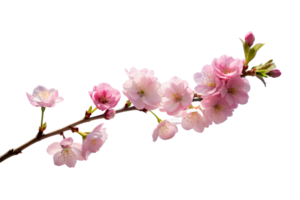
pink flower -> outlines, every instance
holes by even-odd
[[[225,98],[221,98],[221,95],[215,95],[217,96],[212,96],[205,98],[201,101],[201,105],[203,108],[206,114],[210,120],[217,124],[224,122],[227,118],[227,117],[232,116],[233,108],[235,108],[236,104],[234,104],[231,106],[228,104]]]
[[[224,81],[220,80],[219,80],[214,69],[211,65],[206,65],[202,68],[202,72],[201,73],[199,72],[195,73],[193,78],[198,85],[195,87],[195,91],[199,93],[204,97],[211,95],[218,94],[221,88],[224,84]]]
[[[56,142],[50,145],[47,149],[48,154],[50,155],[54,155],[53,159],[55,165],[60,166],[65,164],[69,167],[74,167],[78,159],[79,161],[83,160],[83,158],[81,154],[81,144],[77,143],[73,143],[73,139],[70,137],[63,140],[59,143],[60,142]]]
[[[267,73],[267,75],[273,78],[277,78],[277,77],[281,76],[281,71],[277,69],[275,69],[271,70],[271,71]]]
[[[37,86],[34,90],[32,95],[26,93],[29,100],[32,105],[38,107],[54,107],[56,103],[63,101],[63,99],[62,97],[58,97],[58,91],[54,89],[51,89],[49,90],[42,86]]]
[[[107,139],[107,137],[106,128],[102,128],[102,126],[105,124],[101,123],[103,124],[98,125],[92,132],[87,135],[82,144],[82,155],[85,160],[87,160],[88,156],[92,153],[96,153],[104,143]]]
[[[182,81],[181,79],[177,77],[173,77],[167,82],[162,84],[162,91],[163,95],[162,100],[162,106],[167,113],[167,114],[171,115],[175,115],[179,113],[180,111],[185,109],[189,107],[192,101],[194,96],[194,92],[190,89],[188,84],[186,81]]]
[[[235,76],[239,76],[242,74],[243,66],[243,61],[238,59],[234,59],[225,55],[224,55],[220,57],[220,59],[215,58],[212,63],[212,65],[216,73],[216,74],[220,79],[227,80]]]
[[[89,93],[93,101],[97,108],[103,111],[111,108],[114,108],[120,100],[121,96],[119,91],[113,88],[108,84],[104,83],[102,83],[97,86],[94,86],[93,91]]]
[[[136,68],[132,67],[129,72],[126,68],[125,70],[127,75],[130,79],[133,79],[134,75],[138,73],[141,73],[150,75],[153,79],[153,81],[157,81],[157,79],[158,78],[154,77],[154,72],[153,70],[149,70],[145,68],[144,68],[141,70],[137,70]]]
[[[178,128],[177,128],[176,124],[181,124],[177,122],[170,122],[174,120],[165,120],[161,122],[160,122],[156,128],[153,132],[153,135],[152,135],[154,143],[157,140],[158,136],[162,139],[165,140],[170,139],[178,132]]]
[[[250,48],[252,46],[255,40],[255,38],[252,32],[251,31],[247,33],[245,37],[245,41],[248,45]]]
[[[235,103],[241,104],[245,104],[249,101],[248,100],[249,97],[247,93],[250,91],[250,86],[249,82],[246,78],[242,78],[238,76],[231,79],[229,79],[222,89],[221,92],[221,97],[223,98],[225,97],[229,105],[233,105]]]
[[[126,81],[123,85],[123,92],[126,97],[130,100],[137,109],[141,110],[145,108],[145,109],[150,110],[156,109],[160,105],[161,99],[161,90],[160,83],[153,79],[153,76],[147,73],[141,73],[139,72],[135,74],[133,78]]]
[[[193,129],[197,132],[203,133],[205,127],[208,128],[208,126],[212,124],[212,122],[199,107],[194,107],[196,108],[185,110],[183,113],[182,125],[183,129],[188,130]]]

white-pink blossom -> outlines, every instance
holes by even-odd
[[[224,81],[219,79],[214,69],[211,65],[205,65],[202,69],[201,73],[199,72],[195,73],[193,78],[197,84],[196,88],[195,86],[195,91],[201,94],[203,96],[201,97],[206,97],[210,95],[214,95],[219,93],[220,90],[224,84]]]
[[[87,135],[82,144],[82,155],[85,160],[87,160],[88,156],[92,153],[96,153],[104,143],[107,139],[107,137],[106,128],[102,128],[102,127],[104,124],[103,123],[95,127],[93,131]]]
[[[204,128],[208,128],[212,123],[212,122],[206,115],[200,107],[195,107],[195,108],[184,110],[182,116],[183,116],[181,126],[182,124],[183,129],[188,130],[193,129],[197,132],[198,132],[202,133],[204,130]]]
[[[49,89],[49,90],[43,86],[38,86],[33,90],[33,94],[31,95],[27,93],[27,97],[30,102],[33,106],[40,107],[54,107],[56,103],[63,101],[63,99],[62,97],[58,97],[58,91],[54,89]]]
[[[249,97],[247,93],[250,91],[250,86],[249,82],[246,78],[242,78],[238,76],[237,76],[228,80],[221,90],[221,97],[226,99],[229,105],[233,105],[234,103],[241,104],[245,104],[249,101],[248,100]]]
[[[136,68],[132,67],[129,72],[126,68],[125,70],[127,75],[130,79],[133,79],[134,75],[138,73],[141,73],[150,75],[154,81],[157,81],[157,79],[158,78],[154,77],[154,72],[153,70],[149,70],[145,68],[144,68],[141,70],[137,70]]]
[[[243,61],[238,59],[235,59],[231,57],[224,55],[219,58],[220,59],[215,58],[212,63],[212,65],[216,73],[216,74],[220,79],[227,80],[235,76],[239,76],[242,74],[243,66]]]
[[[214,95],[216,96],[211,96],[203,99],[201,102],[201,106],[204,110],[206,114],[207,117],[216,124],[218,124],[223,122],[228,118],[226,117],[232,116],[233,109],[235,108],[236,104],[234,104],[231,106],[230,106],[225,98],[221,98],[221,95]]]
[[[86,90],[86,92],[89,98],[93,103],[93,105],[97,107],[97,108],[100,112],[104,112],[105,110],[109,110],[115,108],[121,101],[123,97],[121,90],[114,87],[109,83],[103,82],[99,83],[101,84],[93,85],[91,89],[92,90]]]
[[[164,120],[158,124],[158,125],[153,132],[153,135],[152,135],[154,143],[156,141],[158,137],[159,137],[164,140],[171,139],[178,131],[177,124],[180,124],[180,122],[176,122],[176,119],[173,119],[169,120]]]
[[[167,82],[162,84],[162,93],[163,93],[161,106],[164,108],[162,109],[168,113],[166,114],[172,115],[176,115],[181,111],[189,107],[192,101],[194,96],[194,92],[190,89],[188,83],[184,81],[177,77],[173,77]]]
[[[141,110],[142,109],[153,110],[159,107],[161,101],[162,95],[161,86],[159,82],[153,79],[153,76],[147,73],[141,73],[139,72],[135,74],[133,78],[126,81],[123,85],[123,92],[126,97],[131,101],[136,108]]]
[[[74,167],[78,159],[79,160],[83,160],[83,158],[81,154],[81,144],[77,143],[73,143],[73,139],[70,137],[63,140],[59,143],[60,142],[56,142],[50,145],[47,149],[48,154],[50,155],[54,155],[53,159],[55,165],[60,166],[65,164],[69,167]]]

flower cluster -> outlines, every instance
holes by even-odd
[[[232,57],[224,55],[219,58],[215,58],[210,65],[205,65],[200,72],[195,73],[193,77],[196,84],[194,91],[190,88],[188,82],[175,76],[168,81],[161,84],[154,75],[154,71],[145,68],[140,70],[132,67],[129,71],[125,70],[129,79],[123,84],[123,93],[128,99],[121,110],[115,112],[114,108],[120,100],[121,96],[120,92],[106,83],[102,83],[95,87],[89,94],[96,108],[92,110],[92,105],[86,112],[83,121],[101,118],[108,120],[113,119],[117,113],[137,109],[145,112],[149,111],[157,118],[158,124],[154,130],[152,136],[154,142],[159,138],[166,140],[173,138],[178,131],[177,125],[181,124],[181,127],[186,130],[194,130],[201,133],[213,123],[219,124],[227,120],[227,118],[233,115],[233,111],[237,108],[239,104],[247,104],[249,97],[250,85],[245,76],[255,76],[265,83],[264,78],[270,77],[275,78],[279,77],[282,73],[277,69],[275,69],[276,65],[270,60],[264,64],[258,65],[247,71],[249,63],[254,58],[258,51],[264,44],[259,43],[254,45],[255,37],[251,31],[245,37],[245,41],[242,40],[244,51],[245,59],[235,59]],[[76,132],[83,137],[82,144],[74,143],[71,137],[66,139],[61,132],[64,138],[60,143],[56,142],[50,145],[47,150],[48,154],[53,155],[54,164],[60,166],[65,164],[69,167],[74,167],[77,161],[88,160],[90,154],[98,152],[107,139],[106,128],[103,128],[103,123],[95,127],[92,132],[79,132],[78,127],[70,127],[72,132]],[[46,123],[43,124],[43,120],[45,107],[54,107],[56,103],[63,101],[63,97],[58,97],[58,91],[53,89],[49,90],[42,86],[38,86],[34,90],[32,95],[27,93],[27,97],[32,105],[38,107],[42,107],[42,118],[38,136],[41,137],[46,127]],[[177,118],[166,120],[161,120],[152,110],[159,109],[160,111]],[[90,115],[98,109],[103,111],[102,115],[91,119]],[[191,103],[197,101],[201,102],[196,106]],[[134,107],[129,107],[133,104]]]
[[[91,133],[87,134],[86,138],[83,140],[82,144],[77,143],[73,143],[73,139],[70,137],[66,139],[63,139],[60,143],[56,142],[50,145],[47,149],[48,154],[50,155],[54,155],[53,159],[55,165],[60,166],[65,164],[69,167],[74,167],[78,159],[80,161],[87,160],[90,154],[92,153],[96,153],[104,143],[106,141],[107,137],[106,129],[102,128],[103,124],[101,124],[95,128]]]
[[[194,74],[194,79],[197,84],[195,88],[195,92],[199,93],[203,99],[199,106],[193,107],[191,104],[188,109],[182,112],[182,125],[183,129],[188,130],[193,129],[197,132],[203,133],[204,129],[209,127],[213,123],[218,124],[223,122],[230,116],[232,116],[233,110],[240,104],[246,104],[249,98],[248,94],[250,87],[248,80],[241,77],[243,68],[243,61],[224,55],[218,59],[214,59],[211,65],[205,65],[202,69],[202,71]]]

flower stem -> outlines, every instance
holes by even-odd
[[[42,130],[43,121],[44,115],[45,107],[41,107],[42,115],[41,120],[41,124],[40,129]]]
[[[86,137],[88,135],[79,131],[77,133],[83,137]]]
[[[91,112],[92,114],[98,110],[98,108],[97,107],[93,108],[93,110]]]
[[[163,117],[162,119],[155,111],[149,111],[151,115],[155,118],[157,123],[159,123],[163,121]]]

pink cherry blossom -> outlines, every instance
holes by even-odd
[[[239,76],[242,74],[243,66],[243,61],[238,59],[234,59],[231,57],[224,55],[220,57],[220,59],[215,58],[212,63],[212,65],[216,73],[216,74],[220,79],[227,80],[235,76]]]
[[[255,39],[254,35],[251,31],[247,33],[245,37],[245,41],[248,45],[250,48],[252,46],[255,40]]]
[[[180,124],[180,122],[175,122],[175,120],[174,119],[170,120],[164,120],[158,124],[158,125],[154,131],[153,130],[153,135],[152,135],[154,143],[157,140],[158,136],[162,139],[164,140],[171,139],[178,131],[177,124]]]
[[[145,68],[144,68],[141,70],[137,70],[136,68],[132,67],[129,72],[126,68],[125,70],[127,75],[130,79],[133,79],[134,75],[138,73],[141,73],[150,75],[153,79],[153,81],[157,81],[157,79],[158,78],[154,77],[154,72],[153,70],[149,70]]]
[[[170,115],[175,115],[179,113],[180,111],[185,109],[189,107],[192,101],[194,96],[194,92],[190,89],[188,83],[184,81],[177,77],[173,77],[167,82],[162,84],[162,92],[163,94],[162,98],[162,102],[161,104],[165,111]]]
[[[193,78],[198,85],[195,87],[195,91],[199,93],[204,97],[211,95],[213,95],[219,93],[220,90],[224,84],[224,81],[218,78],[214,69],[211,65],[206,65],[202,68],[202,72],[201,73],[199,72],[195,73]]]
[[[26,93],[29,100],[32,105],[38,107],[54,107],[56,103],[63,101],[63,99],[62,97],[58,97],[58,91],[54,89],[49,89],[49,90],[43,86],[38,86],[33,90],[33,94],[31,95],[27,93]]]
[[[224,85],[221,91],[221,97],[223,98],[225,97],[229,105],[233,105],[234,103],[241,104],[245,104],[249,101],[248,100],[249,97],[247,93],[250,91],[250,86],[249,82],[246,78],[242,78],[238,76],[237,76],[227,81],[226,85]]]
[[[85,160],[87,160],[88,156],[92,153],[96,153],[104,143],[107,139],[107,137],[106,128],[102,128],[102,126],[105,124],[101,123],[103,124],[98,125],[92,132],[87,135],[82,144],[82,155]]]
[[[89,93],[93,101],[97,108],[103,111],[115,107],[119,101],[121,97],[121,95],[119,91],[113,88],[108,84],[104,83],[102,83],[97,86],[94,86],[93,91]]]
[[[208,128],[212,123],[212,122],[206,115],[199,106],[194,108],[185,110],[183,113],[182,123],[181,124],[183,128],[183,129],[188,130],[193,129],[197,132],[203,133],[205,127]]]
[[[126,81],[123,85],[123,92],[126,97],[131,101],[136,108],[140,110],[142,109],[153,110],[160,106],[161,99],[162,93],[160,83],[153,79],[152,75],[139,72],[135,74],[133,78]]]
[[[225,98],[221,98],[221,95],[214,95],[216,96],[211,96],[203,99],[201,102],[201,106],[204,110],[206,114],[207,117],[216,124],[219,124],[223,122],[228,118],[226,117],[232,116],[232,114],[233,110],[236,105],[237,104],[234,104],[231,106],[228,104],[226,99]]]
[[[69,167],[74,167],[78,159],[79,161],[83,160],[83,158],[81,154],[81,144],[77,143],[73,143],[73,139],[70,137],[63,140],[59,143],[60,142],[56,142],[50,145],[47,149],[48,154],[50,155],[54,155],[53,159],[55,165],[60,166],[65,164]]]

